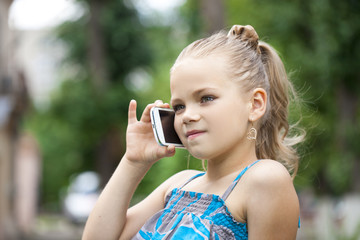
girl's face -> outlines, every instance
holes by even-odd
[[[245,141],[249,142],[246,136],[249,126],[249,116],[251,105],[250,96],[245,96],[240,89],[239,85],[227,77],[226,66],[226,61],[222,58],[215,55],[198,59],[192,58],[186,58],[177,63],[172,72],[170,81],[171,95],[171,104],[175,111],[175,129],[184,145],[193,156],[200,159],[222,159],[230,156],[229,154],[239,152]]]

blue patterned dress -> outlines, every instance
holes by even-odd
[[[245,168],[236,178],[221,197],[217,195],[194,192],[182,190],[184,186],[194,179],[206,173],[201,173],[194,176],[190,179],[181,187],[173,189],[166,198],[165,204],[165,208],[157,213],[149,219],[137,234],[132,239],[150,239],[154,240],[163,239],[184,239],[189,240],[194,239],[198,240],[203,239],[209,239],[213,240],[222,239],[248,239],[247,224],[236,221],[227,208],[225,201],[236,185],[241,177],[251,166],[260,160],[258,160]]]

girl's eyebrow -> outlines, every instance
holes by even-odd
[[[208,91],[212,91],[216,89],[217,88],[211,87],[205,87],[200,89],[199,89],[193,92],[193,96],[200,95],[204,92]]]
[[[214,87],[203,87],[205,88],[201,88],[194,91],[191,95],[194,97],[196,97],[200,95],[204,92],[209,91],[213,91],[217,89]],[[174,102],[177,102],[182,100],[179,98],[172,98],[171,97],[170,102],[172,106]]]

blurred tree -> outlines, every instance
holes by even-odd
[[[205,30],[207,33],[211,34],[217,31],[222,30],[225,26],[225,16],[224,1],[222,0],[201,0],[200,3],[200,12],[202,17]]]
[[[302,119],[308,131],[308,141],[302,149],[303,157],[297,181],[299,185],[312,186],[320,192],[331,194],[341,194],[348,191],[360,191],[360,178],[358,172],[360,168],[360,157],[358,136],[360,135],[360,109],[359,105],[360,83],[360,60],[360,2],[351,0],[339,1],[331,0],[309,1],[285,1],[277,0],[269,2],[264,0],[248,1],[226,1],[228,14],[227,22],[233,24],[252,24],[263,39],[271,43],[283,56],[287,69],[294,72],[291,77],[296,86],[302,90],[306,106],[302,109],[303,113],[293,111],[292,120]]]
[[[151,49],[144,33],[144,27],[140,22],[135,10],[124,5],[122,1],[111,1],[79,0],[87,11],[80,19],[62,24],[57,31],[58,36],[68,49],[67,57],[64,62],[64,69],[70,72],[59,90],[54,94],[49,108],[43,112],[39,111],[33,114],[28,120],[28,127],[34,130],[40,142],[44,158],[43,185],[43,200],[48,203],[57,202],[59,189],[67,184],[70,174],[91,169],[96,169],[102,177],[103,184],[108,180],[122,156],[125,147],[124,138],[127,121],[127,111],[129,100],[137,95],[126,86],[125,78],[133,71],[139,68],[146,68],[151,63]],[[141,89],[143,87],[135,82],[132,84]],[[130,78],[130,82],[136,80]]]
[[[105,91],[109,80],[107,74],[108,71],[106,67],[106,58],[104,36],[103,31],[101,23],[101,15],[105,5],[109,2],[108,1],[90,0],[88,3],[90,15],[88,25],[87,23],[88,31],[88,57],[91,75],[94,88],[95,90],[100,92]]]

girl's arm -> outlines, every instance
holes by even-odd
[[[120,163],[101,194],[96,204],[87,221],[83,235],[83,239],[118,239],[125,234],[129,236],[136,230],[138,230],[147,218],[162,208],[163,208],[165,194],[168,188],[168,181],[159,187],[146,199],[138,207],[141,211],[141,215],[135,208],[130,212],[136,212],[135,216],[130,214],[131,218],[127,219],[127,211],[131,199],[139,183],[153,164],[161,158],[166,157],[173,156],[175,152],[175,146],[162,147],[157,144],[153,136],[153,132],[150,117],[150,109],[154,106],[165,107],[169,107],[169,104],[164,104],[160,101],[155,102],[155,104],[149,104],[145,109],[139,122],[136,117],[136,102],[132,100],[129,106],[128,126],[126,136],[127,145],[125,154]],[[123,232],[125,224],[127,231]]]
[[[249,236],[249,240],[259,239],[266,240],[275,239],[279,240],[284,239],[288,240],[292,239],[296,239],[299,217],[299,202],[291,177],[283,165],[278,162],[270,160],[264,160],[253,166],[247,177],[248,183],[246,188],[247,190],[247,201],[246,212]]]

